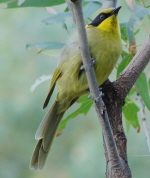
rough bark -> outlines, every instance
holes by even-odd
[[[125,168],[123,172],[120,171],[121,178],[122,177],[132,177],[130,169],[128,165],[127,152],[127,140],[124,131],[122,123],[122,106],[123,108],[125,98],[128,93],[138,78],[141,73],[144,69],[150,60],[150,36],[149,34],[148,38],[141,48],[134,57],[130,63],[120,75],[118,79],[116,81],[112,82],[108,80],[101,86],[103,90],[104,95],[103,100],[106,106],[108,114],[111,127],[113,132],[113,136],[115,140],[117,148],[120,158],[121,158]],[[105,154],[107,162],[106,169],[106,176],[107,178],[111,178],[115,177],[113,170],[109,163],[110,161],[107,152],[107,150],[104,142]],[[120,177],[119,174],[118,177]]]
[[[127,140],[124,131],[122,123],[122,107],[124,104],[124,98],[121,98],[120,94],[119,93],[119,89],[112,83],[108,80],[101,86],[104,94],[103,100],[106,106],[109,118],[110,123],[117,148],[118,152],[119,155],[124,168],[123,170],[118,170],[118,167],[115,165],[111,166],[110,162],[113,160],[109,160],[108,151],[105,145],[105,141],[104,143],[105,153],[107,165],[106,166],[106,177],[108,178],[121,177],[125,177],[129,178],[131,177],[131,173],[130,169],[128,165],[127,154]]]

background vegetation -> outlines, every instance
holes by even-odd
[[[72,22],[71,18],[66,19],[67,31],[65,24],[59,23],[47,25],[40,21],[53,16],[44,7],[12,8],[6,9],[7,5],[2,3],[0,6],[0,33],[1,77],[0,91],[1,95],[0,106],[1,110],[0,115],[0,177],[5,178],[22,178],[26,177],[31,178],[40,178],[45,177],[56,178],[92,178],[104,177],[105,173],[105,160],[101,132],[94,108],[91,108],[89,112],[86,116],[80,115],[75,119],[70,121],[60,137],[56,138],[52,147],[45,169],[41,172],[35,172],[29,169],[29,164],[35,143],[34,135],[37,128],[46,111],[42,111],[42,105],[49,88],[49,80],[38,87],[32,95],[30,88],[37,78],[45,74],[47,75],[52,74],[57,64],[57,54],[59,50],[52,50],[37,54],[40,49],[34,48],[26,50],[26,44],[47,41],[55,41],[65,43],[69,36],[69,33],[72,26]],[[140,178],[144,175],[145,178],[150,178],[150,173],[149,169],[150,159],[148,148],[140,118],[140,114],[137,110],[136,119],[139,122],[136,127],[128,120],[124,118],[124,127],[126,131],[126,135],[128,140],[128,158],[133,177]],[[138,32],[135,37],[136,38],[137,50],[146,39],[150,28],[149,17],[145,15],[143,21],[137,21],[134,27],[134,32]],[[121,0],[117,4],[123,6],[119,14],[119,19],[122,24],[128,22],[132,13],[125,1]],[[65,11],[66,5],[52,6],[58,14]],[[66,116],[76,110],[81,105],[75,104],[67,111]],[[134,91],[130,98],[139,108],[139,106],[136,100],[136,95]],[[100,12],[100,7],[89,17],[92,19]],[[117,71],[116,68],[110,77],[111,80],[115,80]],[[145,72],[148,77],[150,66],[147,66]],[[150,2],[145,0],[145,4],[148,10]],[[149,120],[150,114],[146,108],[146,115]],[[126,44],[124,39],[124,50],[127,52]],[[140,6],[143,1],[136,1]],[[50,105],[55,97],[55,92],[50,103]],[[136,129],[140,127],[140,131],[138,134]],[[148,89],[148,78],[146,82]]]

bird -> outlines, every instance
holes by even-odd
[[[55,100],[40,124],[35,135],[35,139],[38,140],[33,153],[30,164],[30,168],[36,170],[42,170],[44,166],[49,152],[54,138],[57,132],[58,127],[61,121],[66,110],[71,106],[83,95],[88,93],[89,89],[85,72],[83,69],[83,64],[82,60],[77,31],[68,41],[66,45],[62,49],[59,55],[59,61],[55,71],[52,78],[49,91],[43,106],[43,110],[46,108],[57,83],[58,88],[57,95]],[[91,57],[96,63],[94,66],[95,75],[99,86],[108,78],[116,64],[120,56],[122,51],[122,47],[120,29],[118,17],[118,13],[121,7],[121,6],[114,8],[103,9],[96,17],[91,23],[85,26],[90,53]]]

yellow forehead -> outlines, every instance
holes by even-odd
[[[100,12],[101,13],[107,13],[105,14],[110,13],[114,10],[114,9],[115,8],[107,8],[109,9],[105,9]]]

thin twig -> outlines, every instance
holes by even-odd
[[[112,7],[116,7],[117,1],[119,0],[105,0],[103,4],[102,9],[106,9]]]
[[[73,4],[69,1],[71,0],[66,0],[67,6],[72,16],[72,18],[75,25],[76,23],[74,13],[72,5]]]
[[[140,104],[140,110],[142,121],[145,134],[148,146],[149,151],[150,153],[150,129],[148,128],[148,124],[145,111],[145,106],[142,99],[140,95],[137,95],[137,98]]]

